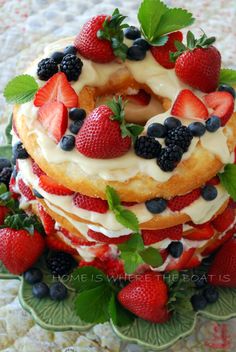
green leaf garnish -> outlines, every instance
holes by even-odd
[[[135,272],[139,265],[141,265],[145,263],[140,254],[136,252],[122,251],[120,257],[124,262],[124,265],[125,271],[127,274],[131,274]]]
[[[107,277],[106,277],[104,273],[97,269],[97,268],[93,267],[85,266],[87,267],[82,267],[75,270],[72,274],[72,286],[77,290],[75,291],[81,292],[92,289],[94,288],[108,283]]]
[[[236,70],[231,69],[227,69],[223,68],[225,69],[221,69],[220,74],[220,81],[219,83],[221,84],[236,85]]]
[[[144,262],[152,266],[153,267],[158,267],[162,265],[163,264],[163,260],[161,255],[160,253],[157,249],[150,247],[140,252],[140,256],[141,256]]]
[[[138,19],[141,25],[141,30],[144,36],[150,44],[159,46],[165,44],[168,38],[166,35],[164,40],[159,39],[164,35],[170,33],[190,25],[195,21],[191,13],[186,10],[179,8],[168,8],[162,1],[158,0],[143,0],[139,8],[138,15]]]
[[[139,233],[133,233],[128,241],[127,241],[123,243],[118,245],[119,250],[122,251],[131,251],[129,252],[136,251],[142,251],[144,248],[144,244],[142,238]]]
[[[221,183],[227,191],[233,200],[236,201],[236,164],[227,164],[225,167],[223,172],[218,174],[218,175],[220,179]]]
[[[27,102],[32,100],[39,87],[36,81],[32,76],[28,75],[24,74],[26,75],[21,75],[14,78],[6,85],[3,95],[8,103],[19,104],[23,104]]]
[[[108,308],[109,314],[114,324],[118,326],[126,326],[132,323],[134,319],[134,315],[128,311],[122,306],[121,305],[116,298],[114,293],[113,293],[110,300]]]

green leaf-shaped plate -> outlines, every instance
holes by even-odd
[[[112,325],[116,334],[123,340],[136,343],[146,348],[154,350],[162,350],[172,345],[178,340],[188,335],[193,331],[196,324],[197,316],[200,315],[213,320],[220,321],[229,319],[236,316],[236,289],[218,288],[220,294],[220,298],[216,303],[207,306],[206,310],[196,313],[191,311],[175,313],[167,323],[163,324],[152,324],[140,319],[136,319],[132,324],[122,328]],[[64,278],[63,283],[69,288],[69,296],[65,301],[57,302],[47,299],[38,300],[32,296],[32,286],[26,283],[23,277],[11,275],[0,262],[0,279],[20,279],[21,283],[19,293],[19,298],[23,308],[30,312],[36,322],[42,327],[49,330],[58,331],[74,330],[83,331],[89,329],[92,325],[81,321],[74,311],[74,302],[76,294],[70,284],[70,278]],[[41,259],[36,266],[42,270],[44,275],[44,281],[49,284],[55,280],[46,267],[44,258]],[[186,296],[186,300],[190,299]]]

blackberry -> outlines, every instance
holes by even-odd
[[[67,54],[63,59],[60,65],[60,70],[66,74],[68,81],[76,81],[81,73],[83,64],[80,58],[73,54]]]
[[[57,276],[61,276],[66,275],[70,273],[75,264],[75,260],[74,259],[70,254],[63,252],[56,252],[47,258],[47,266],[53,275]]]
[[[8,158],[0,157],[0,170],[1,172],[4,168],[9,167],[11,167],[11,164],[10,160],[6,159]]]
[[[146,136],[142,136],[138,138],[137,139],[134,146],[135,152],[138,156],[146,159],[150,159],[158,157],[160,153],[161,149],[161,144],[153,138],[151,137]]]
[[[58,66],[55,60],[51,58],[47,58],[42,60],[38,63],[38,65],[37,74],[40,80],[42,80],[46,81],[58,72]]]
[[[0,173],[0,183],[4,183],[8,188],[10,180],[13,169],[10,167],[5,167]]]
[[[174,170],[174,169],[180,161],[182,157],[183,153],[183,150],[178,145],[174,145],[172,144],[167,147],[162,149],[158,159],[157,158],[157,163],[162,170],[166,172],[169,172]]]
[[[184,126],[180,126],[176,128],[169,130],[165,139],[165,144],[168,146],[173,144],[178,146],[185,152],[187,151],[191,143],[191,141],[193,137],[191,132],[188,127]]]

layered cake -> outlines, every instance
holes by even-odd
[[[188,269],[199,266],[203,258],[208,256],[234,235],[235,219],[234,202],[225,183],[227,168],[235,161],[236,129],[236,115],[234,111],[235,90],[220,80],[221,64],[221,55],[214,45],[215,38],[209,38],[203,32],[197,40],[190,30],[185,39],[179,29],[193,23],[193,17],[185,10],[178,9],[177,17],[184,15],[183,25],[168,27],[162,20],[155,30],[147,26],[146,8],[151,5],[144,1],[139,10],[140,28],[124,24],[125,19],[116,8],[112,16],[100,15],[90,19],[76,36],[58,41],[47,46],[42,56],[33,62],[22,77],[26,82],[31,99],[26,97],[24,103],[15,105],[13,117],[13,147],[16,169],[10,184],[11,191],[19,200],[21,208],[38,216],[44,225],[47,247],[72,254],[80,267],[94,266],[113,278],[132,280],[135,274],[158,273]],[[166,315],[158,320],[141,314],[147,320],[161,322],[166,321]],[[167,7],[159,1],[158,5],[167,11]]]

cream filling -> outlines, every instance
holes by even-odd
[[[163,172],[157,165],[155,160],[147,160],[137,157],[132,149],[122,157],[111,159],[96,159],[88,158],[76,151],[66,152],[60,149],[45,133],[40,124],[36,121],[38,108],[34,107],[33,102],[29,102],[20,106],[19,111],[19,116],[24,115],[27,117],[27,126],[31,131],[30,133],[35,134],[42,153],[47,162],[56,164],[65,162],[69,165],[65,168],[65,173],[72,177],[78,175],[82,172],[89,176],[98,176],[105,180],[111,180],[123,182],[141,173],[151,177],[157,181],[164,182],[171,178],[174,174],[178,173],[178,167],[172,172]],[[178,80],[175,74],[174,70],[168,70],[157,63],[150,52],[148,52],[146,58],[140,62],[136,62],[127,60],[122,64],[114,62],[106,64],[100,64],[81,58],[84,64],[82,72],[77,82],[72,83],[73,87],[78,94],[84,86],[102,86],[109,82],[111,76],[120,72],[126,67],[137,81],[145,84],[150,87],[155,94],[168,98],[173,101],[181,90],[187,87]],[[220,158],[221,161],[225,163],[229,162],[229,153],[227,145],[227,139],[221,128],[218,132],[210,134],[206,133],[200,140],[204,148],[214,155]],[[49,45],[45,50],[44,57],[49,56],[52,52],[62,49],[73,41],[73,38],[69,38]],[[34,76],[41,86],[45,83],[38,80],[36,73],[37,69],[37,62],[34,62],[26,73]],[[148,124],[156,121],[161,122],[170,114],[170,110],[163,114],[159,114],[150,119]],[[188,152],[184,154],[184,159],[189,158],[194,150],[200,139],[194,138]],[[194,92],[201,97],[201,92]],[[189,120],[188,123],[193,122]]]

